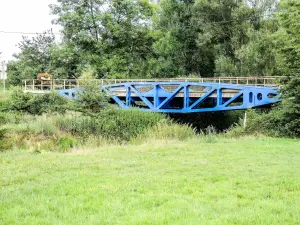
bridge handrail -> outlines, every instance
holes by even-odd
[[[264,77],[218,77],[184,78],[162,78],[140,79],[135,78],[133,79],[61,79],[43,80],[31,79],[23,80],[25,91],[51,90],[67,89],[74,88],[78,88],[92,83],[97,85],[114,84],[126,82],[177,82],[175,81],[184,82],[197,82],[202,83],[206,82],[223,83],[246,85],[259,86],[278,86],[275,81],[283,76],[266,76]]]

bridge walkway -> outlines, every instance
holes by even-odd
[[[42,93],[49,92],[52,90],[56,90],[71,89],[83,87],[87,85],[97,85],[101,86],[113,84],[126,83],[130,82],[134,83],[141,82],[185,82],[208,83],[222,83],[240,85],[246,85],[266,87],[274,87],[278,86],[276,81],[281,77],[275,76],[268,76],[266,77],[218,77],[196,78],[176,78],[154,79],[83,79],[61,79],[45,80],[41,81],[36,79],[26,80],[23,81],[24,92],[38,93]]]

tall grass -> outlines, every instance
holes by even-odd
[[[1,114],[5,119],[0,127],[3,132],[0,138],[2,141],[2,149],[10,149],[31,146],[38,152],[42,150],[52,150],[66,151],[66,149],[83,144],[86,145],[100,145],[108,142],[117,144],[127,142],[145,131],[151,127],[155,126],[160,121],[165,120],[165,116],[160,114],[148,113],[137,111],[133,111],[103,110],[93,116],[78,112],[69,112],[65,114],[52,114],[48,113],[40,116],[38,115],[34,116],[29,114],[19,113],[9,115],[5,113]],[[15,138],[18,139],[17,143]]]
[[[165,118],[162,114],[148,113],[133,110],[127,111],[109,110],[105,110],[100,112],[94,116],[76,115],[69,117],[60,117],[57,121],[57,125],[60,130],[76,135],[88,136],[91,135],[102,137],[108,139],[119,141],[128,141],[132,138],[143,132],[148,128],[153,126]]]
[[[145,132],[141,133],[136,139],[138,143],[148,139],[161,140],[185,140],[189,138],[194,137],[196,134],[196,130],[189,125],[179,124],[176,123],[170,120],[165,119],[153,126],[148,128]]]

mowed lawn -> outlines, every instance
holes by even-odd
[[[218,139],[215,144],[200,138],[183,142],[178,141],[160,142],[151,141],[147,144],[137,145],[100,147],[94,150],[75,150],[70,153],[48,153],[12,152],[0,153],[0,224],[52,224],[142,224],[241,224],[281,224],[300,224],[300,140],[261,138],[246,138],[242,139]]]

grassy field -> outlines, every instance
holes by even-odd
[[[69,153],[33,153],[24,151],[0,153],[0,224],[136,224],[247,224],[251,225],[258,224],[300,224],[300,140],[261,138],[227,139],[207,140],[198,138],[184,142],[175,141],[163,142],[152,141],[144,145],[108,146],[93,150],[74,150]]]

